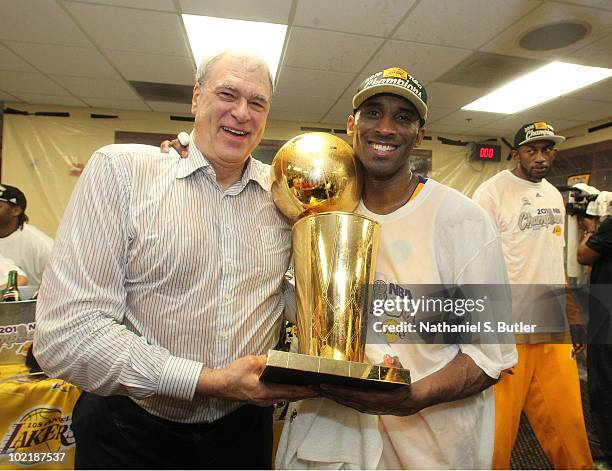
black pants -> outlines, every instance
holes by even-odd
[[[272,469],[272,409],[246,405],[218,420],[209,424],[183,424],[162,419],[148,413],[125,396],[103,397],[84,392],[75,405],[72,426],[76,443],[76,469]]]
[[[591,416],[601,444],[601,448],[608,464],[612,466],[612,345],[606,344],[589,344],[587,352],[588,389],[591,412]]]

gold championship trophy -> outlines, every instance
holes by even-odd
[[[362,179],[350,146],[340,138],[326,133],[309,133],[292,138],[277,153],[272,164],[272,195],[277,208],[294,223],[292,234],[297,306],[297,334],[299,353],[272,350],[268,352],[267,365],[261,376],[264,381],[294,384],[309,384],[332,383],[368,388],[387,389],[411,384],[409,371],[404,369],[363,363],[370,305],[381,226],[371,219],[351,213],[360,201]]]

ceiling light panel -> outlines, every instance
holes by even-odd
[[[248,21],[183,14],[182,16],[194,59],[197,66],[204,57],[229,49],[233,49],[253,51],[263,58],[267,63],[274,81],[277,72],[287,29],[287,25]]]
[[[465,110],[511,114],[524,110],[608,78],[612,75],[612,69],[585,66],[560,62],[552,62],[509,83],[461,108]]]

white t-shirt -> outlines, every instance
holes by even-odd
[[[513,302],[514,320],[537,324],[536,332],[560,332],[568,330],[565,314],[564,230],[565,210],[562,196],[556,188],[543,178],[538,184],[518,177],[508,170],[504,170],[480,185],[474,194],[473,199],[484,208],[491,217],[501,236],[503,250],[510,282],[513,286]]]
[[[407,205],[388,215],[371,214],[361,202],[358,212],[382,223],[381,240],[377,263],[376,278],[386,283],[407,284],[503,284],[507,282],[503,256],[496,231],[484,211],[463,195],[432,180],[428,180],[419,194]],[[384,446],[381,467],[409,469],[464,468],[491,468],[495,420],[493,390],[489,389],[465,399],[429,407],[414,415],[406,417],[381,416]],[[500,376],[501,371],[514,365],[517,358],[515,345],[395,344],[389,345],[404,367],[410,369],[412,380],[416,381],[442,368],[460,352],[469,355],[484,372],[495,379]],[[383,351],[376,355],[376,345],[368,345],[366,352],[368,362],[380,362]]]
[[[507,284],[507,277],[498,236],[489,218],[480,207],[461,194],[432,180],[428,180],[418,195],[405,206],[388,215],[373,214],[361,203],[356,212],[378,221],[382,226],[375,278],[386,286],[408,284]],[[381,416],[379,423],[383,441],[382,457],[378,466],[382,468],[413,469],[468,469],[491,468],[495,420],[493,388],[467,398],[427,408],[409,417]],[[476,345],[436,344],[402,344],[398,343],[379,345],[368,343],[366,350],[366,363],[380,363],[385,352],[397,355],[403,367],[410,369],[412,380],[416,381],[444,367],[460,352],[468,354],[484,372],[494,378],[516,363],[517,356],[514,344]],[[277,456],[277,464],[298,468],[305,466],[321,468],[341,465],[323,455],[324,463],[294,461],[296,456],[312,456],[311,449],[303,450],[304,444],[321,443],[344,443],[338,431],[327,424],[317,424],[318,419],[341,415],[332,409],[338,406],[330,401],[318,402],[301,401],[290,407],[291,420],[286,421],[280,449],[284,456]],[[339,450],[336,455],[339,463],[352,456]],[[372,434],[366,423],[361,422],[362,433]],[[352,436],[353,428],[348,428],[346,436]],[[372,462],[367,456],[360,463]],[[328,432],[334,430],[334,436],[325,436]]]
[[[7,282],[9,272],[15,270],[17,271],[19,275],[24,276],[28,275],[22,271],[17,265],[14,261],[0,254],[0,286],[4,286]]]
[[[481,184],[473,195],[473,199],[485,209],[493,219],[500,234],[510,282],[514,284],[564,284],[564,262],[563,258],[565,210],[562,196],[556,188],[544,179],[537,183],[519,178],[508,170],[504,170]]]
[[[24,224],[22,229],[18,229],[8,236],[0,239],[0,253],[11,259],[28,274],[29,284],[35,291],[39,287],[42,280],[42,275],[50,256],[53,244],[53,240],[37,228],[28,224]]]

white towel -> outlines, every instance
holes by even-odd
[[[612,216],[612,192],[603,191],[599,193],[599,194],[596,200],[589,203],[587,207],[587,214],[594,216],[607,217]]]
[[[316,398],[290,404],[277,451],[275,465],[277,469],[376,469],[382,454],[383,443],[378,426],[379,420],[377,415],[364,414],[324,398]]]

